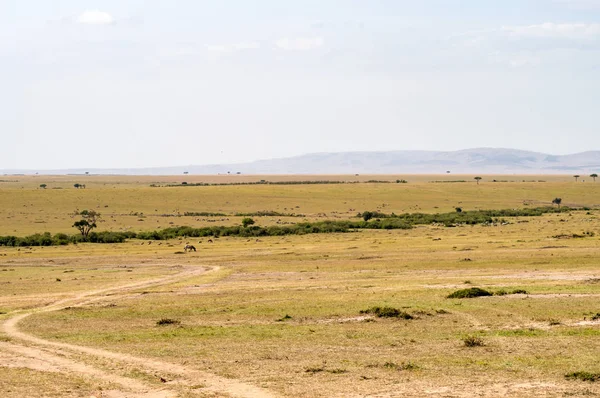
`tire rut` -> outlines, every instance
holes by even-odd
[[[177,396],[177,390],[187,387],[201,385],[202,388],[193,388],[197,392],[207,392],[245,398],[266,398],[275,397],[275,394],[262,388],[239,381],[172,363],[89,347],[47,340],[21,331],[18,327],[19,322],[34,314],[56,311],[69,307],[75,307],[106,300],[114,300],[129,296],[123,294],[133,290],[163,285],[208,272],[214,272],[220,268],[216,267],[209,270],[199,267],[193,267],[171,276],[113,287],[84,292],[70,298],[64,299],[48,305],[16,314],[4,321],[2,327],[7,336],[16,340],[29,343],[30,345],[13,342],[0,342],[0,350],[28,358],[34,358],[45,363],[49,366],[68,373],[75,373],[120,385],[132,393],[144,396],[160,398]],[[175,380],[169,381],[164,389],[157,389],[137,380],[117,375],[68,358],[71,353],[84,354],[93,357],[107,359],[130,365],[134,365],[152,373],[175,375]],[[118,392],[112,395],[118,398]]]

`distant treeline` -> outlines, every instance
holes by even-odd
[[[289,213],[281,213],[281,212],[266,210],[268,211],[260,211],[243,213],[243,212],[234,213],[233,215],[229,215],[224,213],[204,212],[184,212],[184,216],[203,217],[225,217],[229,216],[242,217],[305,217],[305,214]]]
[[[20,247],[66,245],[70,243],[121,243],[128,239],[159,240],[164,240],[182,237],[217,237],[221,236],[252,237],[295,235],[322,233],[340,233],[351,232],[363,229],[409,229],[416,225],[441,224],[449,227],[460,225],[491,224],[503,221],[501,217],[515,217],[538,216],[548,213],[560,213],[574,210],[567,207],[540,207],[528,209],[482,210],[431,214],[419,213],[408,213],[399,215],[376,212],[365,212],[356,214],[361,220],[331,220],[315,222],[306,222],[290,225],[259,226],[253,225],[245,227],[241,225],[233,226],[215,226],[195,228],[187,226],[173,227],[160,230],[137,232],[91,232],[87,239],[80,235],[69,235],[62,233],[52,235],[48,232],[24,237],[8,236],[0,236],[0,246]]]
[[[311,185],[334,184],[348,184],[371,183],[409,183],[405,180],[401,179],[393,181],[381,180],[355,181],[325,180],[316,180],[294,181],[268,181],[264,180],[253,182],[242,182],[220,183],[204,183],[206,182],[193,183],[183,182],[179,184],[167,184],[166,187],[178,187],[185,186],[189,187],[208,186],[225,186],[248,185]],[[161,187],[161,185],[151,184],[150,187]]]

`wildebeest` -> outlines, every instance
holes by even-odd
[[[186,244],[184,248],[185,253],[186,252],[188,251],[192,251],[196,252],[196,248],[192,245],[188,244]]]

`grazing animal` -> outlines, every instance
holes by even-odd
[[[211,243],[213,243],[213,241],[214,240],[210,239],[206,242]]]
[[[192,245],[188,244],[186,246],[185,244],[184,251],[186,252],[188,251],[192,251],[196,252],[196,248]]]

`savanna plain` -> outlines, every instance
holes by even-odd
[[[383,176],[40,176],[0,176],[0,236],[22,237],[45,232],[77,235],[75,211],[93,210],[101,214],[94,231],[147,232],[181,228],[233,227],[253,221],[241,231],[332,222],[366,222],[340,233],[317,233],[309,227],[290,234],[220,234],[149,239],[129,238],[121,243],[75,243],[45,246],[26,245],[0,246],[0,385],[4,397],[395,397],[600,397],[600,182],[568,176],[459,176],[455,175]],[[413,223],[405,228],[365,228],[407,213],[446,214],[448,222]],[[472,223],[451,217],[481,210],[512,210],[504,215]],[[197,249],[184,252],[186,243]],[[533,208],[551,209],[534,214]],[[374,212],[367,222],[365,211]]]

